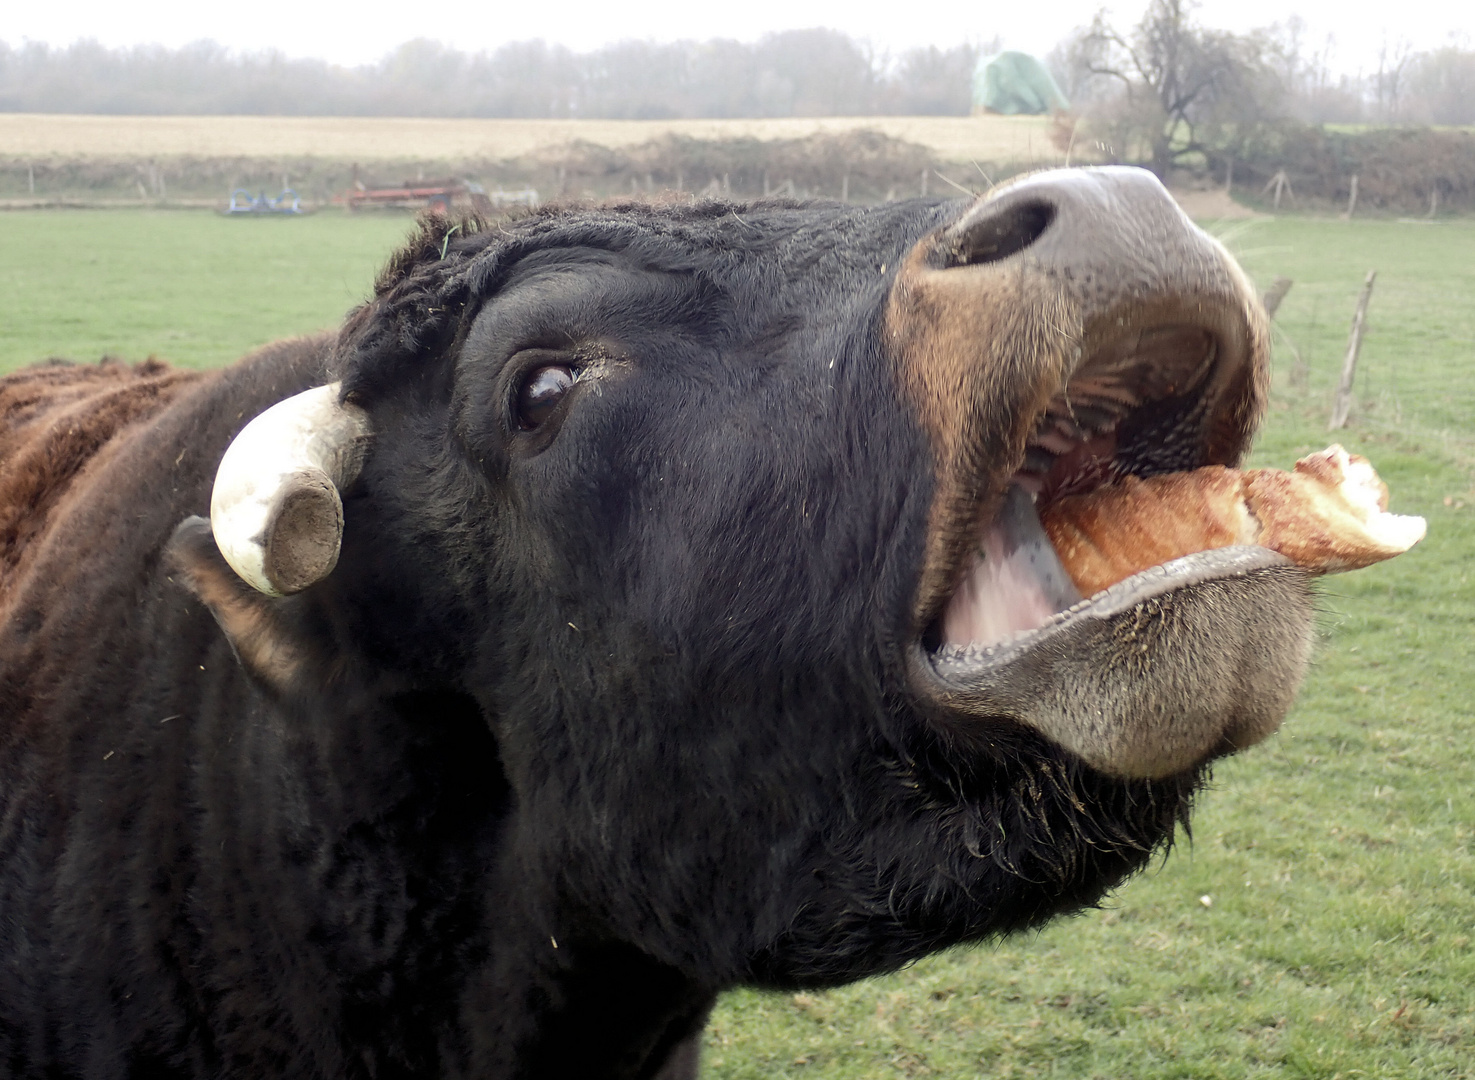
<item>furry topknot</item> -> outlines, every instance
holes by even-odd
[[[394,252],[376,277],[374,291],[376,299],[384,297],[419,267],[459,255],[466,239],[487,232],[489,221],[479,214],[471,213],[453,219],[443,214],[426,212],[418,216],[415,223],[415,229],[403,246]],[[453,253],[450,244],[453,239],[457,241],[457,251]]]
[[[464,303],[456,303],[455,288],[447,288],[469,262],[486,249],[496,236],[488,219],[474,213],[452,219],[440,214],[421,214],[408,241],[391,256],[375,280],[373,299],[352,313],[341,330],[335,352],[345,397],[364,395],[380,383],[394,357],[419,353],[442,340],[456,324]]]

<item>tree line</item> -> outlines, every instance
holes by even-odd
[[[894,55],[878,53],[837,30],[813,29],[769,34],[752,43],[721,39],[677,42],[623,41],[584,54],[539,40],[510,43],[491,52],[467,53],[424,38],[405,43],[374,64],[349,68],[275,52],[235,53],[212,41],[201,41],[175,49],[147,45],[110,49],[90,40],[63,47],[0,42],[0,111],[55,113],[334,115],[636,119],[875,115],[966,115],[970,110],[973,67],[999,43],[920,48]],[[1230,106],[1308,123],[1386,123],[1456,125],[1475,123],[1475,50],[1450,47],[1417,53],[1404,46],[1385,47],[1375,70],[1352,75],[1334,70],[1330,42],[1314,42],[1298,18],[1244,36],[1196,26],[1180,0],[1154,2],[1137,28],[1114,28],[1104,16],[1067,36],[1046,60],[1067,94],[1085,113],[1122,112],[1124,91],[1140,106],[1140,88],[1172,79],[1174,66],[1208,75],[1207,88],[1190,79],[1188,112],[1204,115]]]
[[[913,49],[896,56],[878,54],[838,30],[813,29],[769,34],[752,43],[724,40],[661,42],[626,40],[584,54],[539,40],[511,43],[490,52],[468,53],[422,38],[405,43],[376,63],[352,68],[271,52],[236,54],[209,40],[171,49],[158,46],[107,48],[90,40],[59,48],[36,42],[13,47],[0,41],[0,111],[113,114],[234,114],[643,119],[875,115],[967,115],[971,102],[971,75],[982,50],[977,44]]]

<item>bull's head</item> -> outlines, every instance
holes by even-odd
[[[1120,474],[1148,475],[1239,461],[1264,405],[1268,340],[1261,306],[1231,257],[1185,218],[1153,177],[1132,169],[1035,174],[971,203],[556,212],[475,236],[429,235],[403,257],[342,335],[338,384],[291,397],[245,428],[222,464],[211,514],[219,550],[259,594],[246,594],[197,566],[192,581],[271,693],[311,695],[369,669],[473,699],[495,733],[508,782],[569,893],[651,954],[711,977],[825,981],[893,965],[949,940],[1018,926],[1095,899],[1170,837],[1209,759],[1263,739],[1283,718],[1307,660],[1312,614],[1305,574],[1264,548],[1232,547],[1154,568],[1091,598],[1075,596],[1036,520],[1037,503]]]

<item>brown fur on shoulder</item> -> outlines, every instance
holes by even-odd
[[[0,591],[15,577],[31,540],[44,533],[49,517],[79,475],[126,429],[153,416],[201,376],[200,372],[177,370],[153,359],[132,366],[107,359],[93,366],[51,361],[0,377]]]

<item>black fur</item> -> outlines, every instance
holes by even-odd
[[[110,457],[6,598],[0,669],[0,1075],[114,1077],[671,1077],[693,1073],[702,1022],[716,994],[730,986],[823,987],[889,970],[948,944],[1007,933],[1093,903],[1170,841],[1201,777],[1134,783],[1100,776],[1024,730],[1001,725],[985,751],[946,746],[908,687],[903,667],[932,496],[931,450],[887,367],[877,323],[896,266],[913,243],[960,212],[953,204],[907,203],[876,209],[787,205],[553,211],[500,227],[425,228],[338,338],[274,347],[183,397]],[[376,436],[363,476],[345,494],[346,538],[338,570],[306,593],[269,604],[273,631],[306,658],[289,679],[246,669],[194,590],[228,573],[195,515],[207,513],[214,467],[233,434],[267,404],[333,377],[371,415]],[[538,433],[517,431],[510,407],[530,349],[600,366]]]

